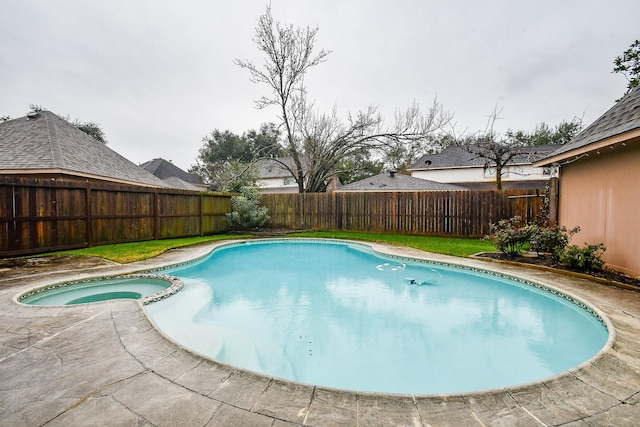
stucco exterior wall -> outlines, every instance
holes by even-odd
[[[559,223],[568,227],[581,226],[581,231],[573,239],[572,244],[582,245],[586,242],[590,244],[603,242],[607,248],[603,258],[609,267],[636,276],[640,276],[640,187],[640,141],[624,147],[618,144],[613,149],[607,148],[601,149],[601,154],[593,153],[574,162],[562,166],[560,172]]]

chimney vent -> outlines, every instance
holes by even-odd
[[[395,170],[391,170],[390,169],[389,174],[391,178],[395,177],[396,172]]]

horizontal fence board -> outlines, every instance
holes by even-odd
[[[107,244],[220,233],[227,230],[225,215],[231,210],[230,194],[194,192],[182,190],[142,187],[106,182],[82,180],[33,178],[28,177],[0,176],[0,256],[11,256]]]
[[[262,194],[261,205],[267,207],[271,218],[270,225],[275,228],[383,232],[424,235],[467,237],[481,237],[489,233],[489,225],[505,218],[520,216],[526,221],[532,221],[540,215],[542,208],[542,196],[535,190],[471,191],[382,192],[364,192],[289,194]]]

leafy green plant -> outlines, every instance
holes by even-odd
[[[564,251],[570,240],[574,235],[580,231],[580,227],[575,227],[569,230],[565,226],[560,227],[556,225],[546,227],[533,223],[526,226],[529,241],[531,246],[531,250],[535,251],[539,257],[549,255],[554,261],[559,261],[561,255]]]
[[[521,217],[517,216],[512,218],[500,220],[497,224],[490,224],[490,235],[484,238],[492,241],[495,247],[510,258],[520,255],[524,247],[529,242],[529,232],[527,228],[524,224]]]
[[[232,212],[226,215],[226,221],[230,228],[235,229],[244,230],[261,227],[270,219],[267,207],[260,206],[260,191],[255,187],[242,187],[240,195],[232,197],[231,201],[232,205]]]
[[[585,244],[584,248],[576,245],[569,245],[560,256],[560,262],[567,267],[570,268],[583,271],[594,271],[601,270],[604,265],[604,262],[601,257],[606,248],[602,242],[594,245]]]

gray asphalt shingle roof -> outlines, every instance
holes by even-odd
[[[166,186],[177,189],[195,191],[203,191],[205,188],[198,187],[177,177],[168,177],[161,180],[166,184]]]
[[[463,191],[468,190],[463,187],[451,184],[446,184],[428,180],[417,178],[402,174],[395,173],[392,177],[388,171],[362,180],[345,185],[335,190],[336,192],[351,191],[448,191],[453,191],[458,190]]]
[[[157,177],[163,180],[173,177],[179,178],[181,180],[194,185],[203,184],[202,180],[199,176],[186,172],[171,162],[160,158],[156,158],[139,165],[143,168]]]
[[[88,175],[101,179],[124,181],[135,184],[160,187],[166,187],[162,180],[135,164],[49,111],[43,111],[38,113],[0,123],[0,173],[4,170],[20,170],[26,173],[30,171],[63,171],[72,175]]]
[[[291,172],[283,166],[282,162],[293,170],[297,169],[292,157],[279,157],[275,159],[267,158],[259,159],[255,164],[257,176],[262,179],[271,178],[281,178],[292,177]]]
[[[446,168],[467,167],[482,167],[487,161],[487,159],[481,158],[473,152],[473,145],[470,149],[460,146],[448,146],[440,154],[427,154],[423,156],[413,165],[407,170],[420,170]],[[518,148],[519,154],[514,157],[511,163],[518,164],[530,164],[549,155],[563,145],[557,144],[555,145],[527,146]]]
[[[611,108],[569,142],[556,151],[545,158],[554,157],[589,145],[633,130],[640,129],[640,87],[637,87],[621,99]]]

